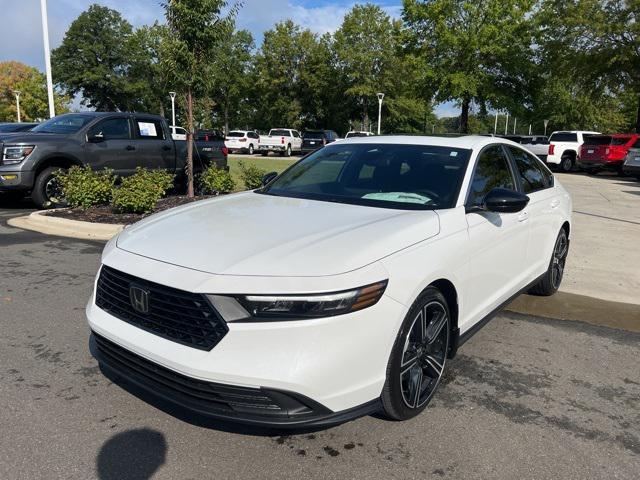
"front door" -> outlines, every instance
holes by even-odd
[[[175,145],[173,140],[165,131],[163,127],[163,123],[160,119],[135,115],[134,120],[134,131],[136,138],[136,149],[139,167],[140,166],[150,169],[164,169],[172,173],[175,171]],[[194,166],[199,160],[196,150],[194,148]]]
[[[111,169],[119,176],[126,175],[132,164],[136,164],[136,155],[129,117],[112,117],[100,121],[90,128],[87,133],[87,142],[85,146],[85,160],[93,170],[99,170],[107,168]]]
[[[468,304],[474,306],[469,315],[469,325],[460,325],[461,331],[465,330],[481,319],[519,290],[526,275],[523,271],[527,252],[529,232],[528,216],[529,212],[526,207],[523,211],[516,213],[498,213],[478,210],[466,214],[470,244],[469,283],[466,289],[471,293]],[[467,208],[482,206],[486,194],[494,188],[518,189],[516,181],[506,153],[501,145],[492,145],[487,147],[478,155],[466,202]]]

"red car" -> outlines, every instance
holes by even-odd
[[[612,170],[622,174],[622,167],[626,155],[631,147],[640,137],[638,134],[615,134],[611,135],[593,135],[585,136],[585,140],[580,149],[578,161],[578,165],[581,170],[592,173],[596,173],[603,170]]]

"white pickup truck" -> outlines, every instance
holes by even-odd
[[[267,156],[270,151],[279,152],[281,156],[289,156],[293,153],[301,153],[302,145],[302,138],[299,131],[292,129],[282,128],[270,129],[269,135],[261,135],[260,137],[259,146],[262,156]]]
[[[568,172],[572,170],[576,163],[585,136],[598,134],[598,132],[586,131],[557,131],[552,133],[549,139],[549,150],[546,160],[547,164],[555,166],[563,172]]]

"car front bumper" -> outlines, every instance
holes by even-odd
[[[627,163],[623,164],[622,168],[624,173],[631,175],[640,175],[640,162],[633,164],[627,162]]]
[[[210,384],[206,388],[246,389],[250,392],[261,391],[279,407],[257,412],[253,409],[221,409],[218,403],[189,399],[176,388],[166,385],[165,374],[154,374],[151,379],[100,353],[95,354],[101,364],[148,390],[159,392],[174,403],[213,417],[231,419],[246,423],[281,426],[324,425],[340,422],[375,411],[385,381],[387,364],[399,326],[408,308],[385,295],[373,306],[356,312],[327,318],[274,322],[227,323],[228,331],[218,344],[208,351],[199,350],[159,336],[117,318],[95,305],[95,294],[88,303],[86,313],[94,337],[102,339],[128,355],[141,359],[159,370],[181,378],[180,383]],[[164,273],[148,280],[163,282]],[[135,275],[137,269],[132,267],[128,273]],[[264,278],[272,283],[274,279]]]
[[[4,168],[0,168],[0,191],[5,190],[29,190],[33,187],[34,177],[34,172],[30,171],[15,171],[5,170]]]

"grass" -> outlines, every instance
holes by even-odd
[[[240,177],[240,173],[239,162],[242,161],[247,165],[254,165],[262,170],[266,173],[274,171],[279,173],[298,160],[297,158],[283,158],[271,156],[267,157],[253,157],[245,155],[228,155],[228,164],[230,168],[230,173],[236,184],[236,190],[240,191],[245,189],[244,185]]]

